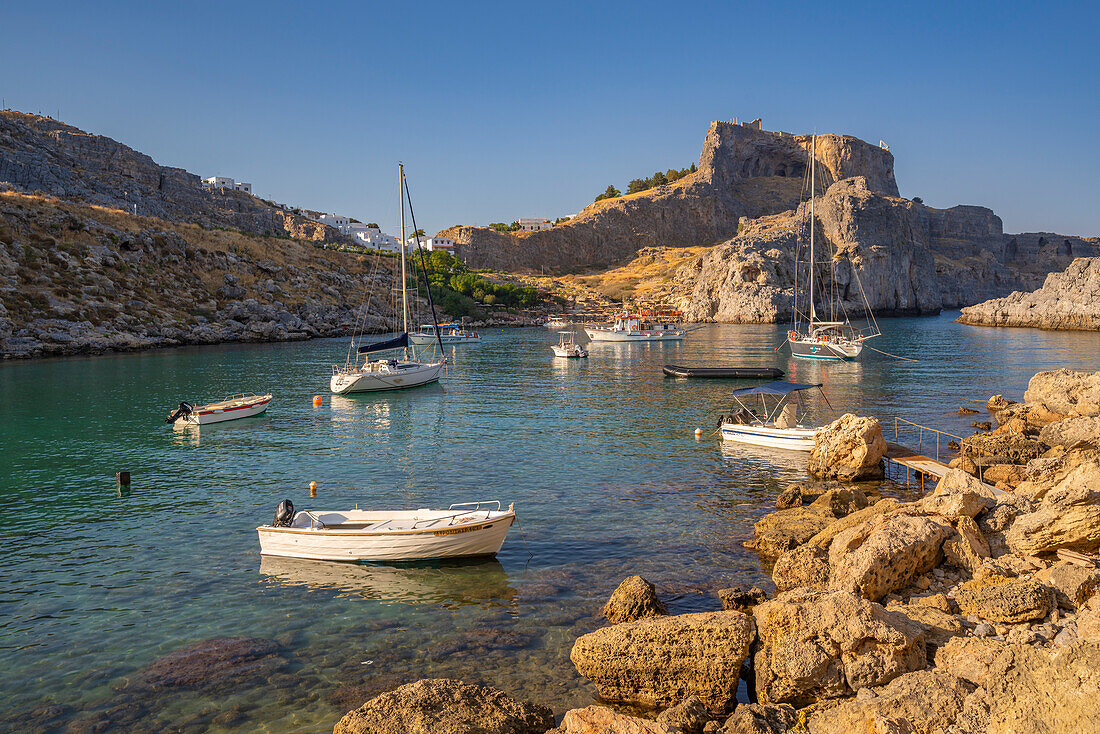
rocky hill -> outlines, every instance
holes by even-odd
[[[587,268],[600,268],[628,262],[642,247],[714,245],[735,235],[741,217],[755,218],[792,209],[799,203],[810,158],[811,136],[765,131],[756,126],[714,121],[705,139],[697,171],[671,184],[634,194],[596,202],[568,221],[549,230],[516,235],[478,227],[454,227],[440,234],[456,240],[458,253],[472,266],[526,272],[567,272]],[[848,135],[819,135],[816,151],[820,179],[825,185],[856,175],[863,176],[872,190],[895,196],[899,194],[893,172],[893,158],[889,151]]]
[[[1015,291],[1006,297],[994,299],[963,309],[958,321],[967,324],[998,326],[1033,327],[1048,329],[1083,330],[1100,330],[1100,257],[1076,258],[1064,272],[1048,274],[1042,287],[1032,292]]]
[[[50,118],[10,111],[0,111],[0,181],[19,191],[44,193],[64,200],[98,204],[133,212],[136,205],[138,215],[229,228],[257,235],[278,235],[323,242],[348,241],[337,230],[266,203],[244,192],[221,189],[204,191],[199,177],[182,169],[160,166],[152,158],[108,137],[88,133]]]
[[[347,334],[354,330],[370,282],[387,293],[394,281],[386,259],[318,249],[313,243],[283,238],[264,237],[129,214],[114,208],[71,203],[44,196],[0,191],[0,356],[6,359],[237,341],[272,341]],[[367,324],[385,328],[393,309],[382,302],[367,317]]]

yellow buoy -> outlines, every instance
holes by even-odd
[[[323,400],[322,396],[316,394],[313,398],[313,406],[318,407],[322,406]]]
[[[316,481],[311,481],[309,485],[310,493],[311,498],[316,496],[317,485]]]
[[[702,429],[698,428],[696,428],[694,432],[695,435],[697,436],[701,436],[703,432],[702,433]]]

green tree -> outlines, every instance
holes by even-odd
[[[379,223],[371,222],[366,225],[369,228],[380,229],[380,226],[377,224]]]
[[[913,197],[912,200],[915,203],[919,204],[923,204],[923,199],[920,197]]]
[[[634,179],[628,183],[627,193],[631,194],[643,191],[649,188],[649,184],[648,180]]]
[[[690,167],[689,172],[692,173],[697,172],[697,164],[693,162]]]
[[[490,223],[490,227],[496,231],[505,232],[509,231],[509,225],[502,222],[497,222],[493,223]]]
[[[651,186],[654,187],[669,183],[664,173],[657,171],[650,180],[651,182]]]
[[[415,237],[422,237],[427,235],[423,229],[418,229],[413,232],[412,236]]]
[[[621,195],[621,192],[612,185],[609,185],[603,194],[596,197],[595,201],[598,201],[617,197]]]

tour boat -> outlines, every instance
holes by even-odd
[[[552,345],[552,349],[556,357],[567,358],[584,358],[588,357],[588,352],[575,342],[573,338],[572,332],[566,331],[559,332],[560,340],[558,345]]]
[[[554,316],[545,322],[544,326],[549,329],[560,329],[570,325],[570,322],[563,316]]]
[[[619,342],[653,341],[667,341],[683,339],[686,332],[676,324],[662,323],[643,323],[638,315],[627,312],[615,314],[615,323],[605,326],[586,327],[585,331],[592,341]]]
[[[224,400],[196,407],[182,401],[178,408],[165,419],[168,424],[193,425],[204,425],[255,416],[266,411],[273,397],[269,394],[261,396],[247,393],[242,393],[227,397]]]
[[[408,287],[400,287],[401,299],[400,324],[394,324],[394,335],[381,341],[357,346],[354,340],[350,344],[345,364],[333,366],[330,382],[330,391],[339,394],[385,391],[417,387],[438,381],[446,359],[442,358],[443,344],[440,329],[434,329],[431,335],[439,349],[440,359],[420,360],[410,345]],[[400,284],[407,284],[407,265],[405,231],[405,206],[408,190],[403,168],[403,164],[399,164],[399,184],[401,237],[400,266]],[[399,356],[385,359],[371,359],[370,354],[400,350]],[[436,320],[430,287],[426,289],[433,324]],[[421,253],[419,272],[424,270],[423,257]],[[362,363],[358,363],[358,355],[363,355]],[[414,259],[414,275],[418,272]],[[424,272],[424,283],[428,282]],[[395,321],[398,314],[395,307]],[[413,216],[414,230],[416,224]]]
[[[776,381],[755,387],[734,390],[732,394],[740,409],[721,418],[719,422],[721,433],[724,440],[775,448],[802,451],[812,451],[814,444],[814,434],[821,429],[800,424],[798,415],[802,391],[821,388],[822,384],[804,384]],[[759,394],[761,401],[761,410],[757,411],[746,405],[740,398]]]
[[[409,338],[413,344],[432,344],[438,340],[442,345],[477,342],[481,342],[481,338],[478,332],[466,330],[457,324],[449,323],[435,326],[428,324],[422,325],[418,332],[410,333]]]
[[[338,511],[306,510],[295,512],[289,499],[279,504],[273,524],[257,527],[261,555],[289,557],[316,560],[365,562],[390,562],[485,556],[493,556],[498,553],[516,516],[513,504],[503,511],[500,501],[457,503],[445,510],[371,511],[357,509]]]
[[[807,306],[805,311],[806,323],[804,331],[802,323],[803,313],[795,302],[794,322],[786,337],[793,357],[835,361],[853,359],[862,352],[865,340],[880,335],[854,265],[851,271],[864,298],[864,305],[874,327],[871,333],[863,334],[854,328],[844,312],[844,320],[818,321],[815,304],[814,269],[817,264],[815,260],[815,217],[814,208],[816,180],[816,135],[812,139],[810,176],[809,237],[809,263],[806,271],[808,284]],[[826,309],[835,316],[843,307],[835,297],[836,287],[831,290],[833,296]],[[795,290],[797,299],[798,286],[796,282]],[[830,257],[829,265],[833,267],[833,261]],[[798,270],[796,261],[796,281]]]

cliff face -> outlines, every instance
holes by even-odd
[[[823,263],[833,254],[832,266],[819,264],[815,270],[816,283],[834,283],[847,313],[854,315],[864,311],[863,292],[871,308],[878,313],[931,313],[974,297],[980,279],[1001,288],[1021,283],[984,245],[990,242],[1000,243],[1000,220],[988,209],[964,206],[940,211],[873,189],[863,177],[840,180],[815,200],[817,260]],[[692,294],[678,304],[690,321],[773,322],[789,319],[793,313],[796,251],[800,231],[809,219],[809,201],[792,211],[745,222],[740,234],[679,269],[675,279]],[[824,318],[827,310],[819,303],[818,312]]]
[[[231,228],[258,235],[286,234],[297,238],[325,242],[347,241],[337,230],[267,204],[243,192],[223,190],[204,191],[199,177],[182,169],[160,166],[151,158],[105,136],[93,135],[52,119],[3,110],[0,114],[0,180],[24,192],[42,191],[65,200],[96,203],[132,212],[135,204],[139,215]]]
[[[705,139],[697,172],[666,186],[589,205],[571,220],[550,230],[516,236],[478,227],[455,227],[440,233],[457,241],[457,251],[471,266],[530,272],[565,272],[584,268],[603,267],[629,260],[643,247],[667,245],[684,246],[717,243],[735,234],[740,217],[755,218],[791,209],[798,205],[809,160],[810,136],[770,132],[739,124],[714,121]],[[892,155],[886,150],[849,136],[823,135],[817,138],[816,157],[824,184],[855,175],[864,176],[870,189],[897,196]]]
[[[1013,292],[1009,296],[988,301],[963,309],[958,321],[966,324],[1074,330],[1100,330],[1100,257],[1076,258],[1064,272],[1048,274],[1041,288],[1032,292]]]

